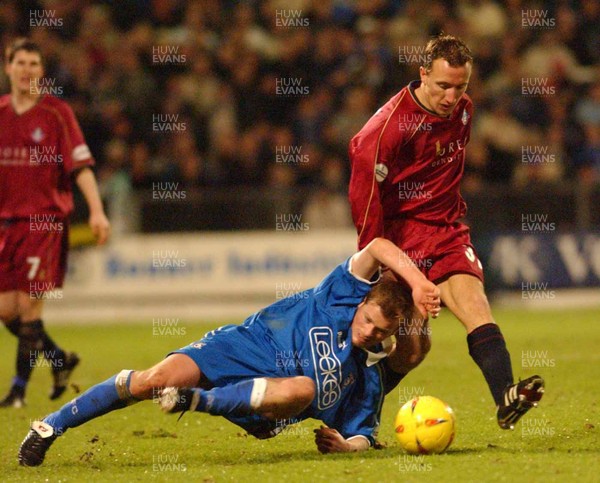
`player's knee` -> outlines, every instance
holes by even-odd
[[[161,367],[153,367],[153,368],[143,371],[136,372],[135,384],[137,392],[145,393],[150,392],[155,389],[166,387],[168,384],[168,373]]]
[[[294,388],[293,393],[293,398],[300,404],[307,406],[313,401],[315,395],[316,389],[314,381],[310,378],[305,376],[298,376],[293,379]]]
[[[15,319],[19,315],[17,302],[15,297],[15,300],[5,300],[0,303],[0,320],[5,324]]]
[[[33,320],[37,319],[41,317],[42,299],[31,298],[28,294],[19,293],[19,296],[16,302],[16,312],[15,316],[20,316],[24,320]]]
[[[5,324],[6,324],[13,320],[18,316],[18,312],[15,305],[14,309],[8,307],[4,308],[0,308],[0,321],[1,321]]]

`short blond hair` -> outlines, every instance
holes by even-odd
[[[434,60],[439,59],[445,59],[451,67],[460,67],[468,63],[472,64],[473,60],[472,54],[469,48],[460,38],[442,33],[428,42],[425,52],[426,60],[423,66],[426,71],[430,72]]]

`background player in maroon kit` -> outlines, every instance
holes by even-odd
[[[0,97],[0,211],[0,318],[18,339],[16,374],[9,393],[0,405],[21,407],[24,403],[25,389],[38,355],[42,351],[52,367],[54,379],[51,399],[57,398],[64,392],[69,375],[78,362],[77,354],[62,351],[45,332],[42,320],[44,294],[61,287],[65,275],[68,244],[68,217],[74,208],[70,180],[74,179],[86,199],[90,214],[89,223],[98,243],[103,244],[109,236],[110,226],[103,209],[94,174],[90,168],[94,162],[73,112],[66,103],[44,92],[42,55],[38,46],[26,39],[19,39],[7,51],[5,70],[11,85],[11,93]]]
[[[441,35],[427,43],[426,62],[420,69],[420,81],[413,81],[385,104],[375,114],[351,141],[349,150],[352,166],[349,196],[354,220],[359,236],[359,250],[379,235],[390,239],[409,255],[430,280],[440,287],[442,301],[465,326],[470,354],[482,371],[498,407],[498,422],[503,429],[511,428],[529,408],[537,404],[543,392],[543,381],[538,375],[514,385],[510,356],[500,329],[495,323],[484,291],[482,266],[471,243],[468,227],[458,221],[467,211],[458,187],[464,170],[465,147],[469,140],[473,108],[471,100],[465,93],[472,69],[472,57],[468,48],[461,40],[449,35]],[[430,346],[426,321],[418,322],[405,349],[412,352],[411,364],[405,368],[406,373],[423,360]]]

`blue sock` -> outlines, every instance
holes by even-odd
[[[57,411],[45,417],[43,421],[53,427],[56,435],[62,435],[67,429],[76,427],[90,420],[117,409],[121,409],[132,403],[138,401],[129,394],[129,387],[132,371],[122,371],[122,372],[92,387],[80,396],[65,405]]]
[[[193,389],[193,391],[199,396],[199,401],[195,409],[197,411],[206,412],[213,415],[219,415],[224,416],[228,415],[237,416],[242,416],[250,414],[252,410],[251,399],[255,380],[246,380],[235,384],[222,387],[218,387],[208,390]]]
[[[25,388],[27,384],[28,381],[23,379],[22,378],[18,376],[14,376],[12,381],[12,385],[21,388]]]

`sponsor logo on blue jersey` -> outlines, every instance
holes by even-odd
[[[317,384],[317,395],[318,409],[323,410],[333,406],[339,399],[341,395],[341,379],[342,377],[341,364],[334,352],[334,338],[333,331],[328,327],[314,327],[309,330],[309,334],[313,363],[315,371],[315,376]]]

